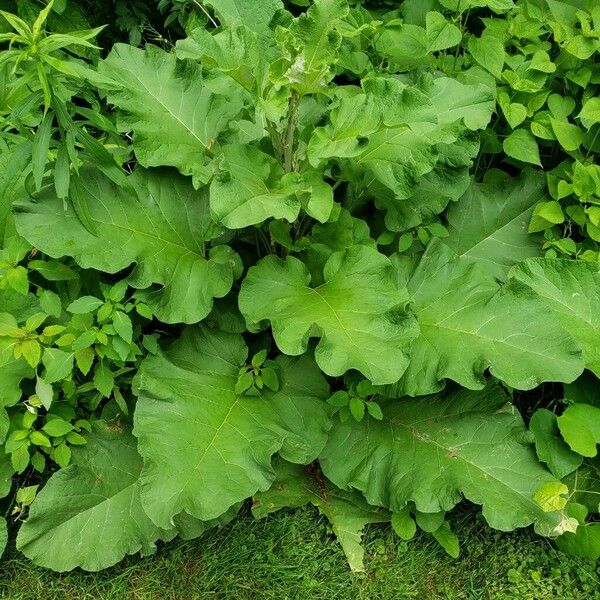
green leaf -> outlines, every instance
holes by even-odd
[[[133,329],[132,322],[128,315],[127,315],[121,311],[116,311],[113,316],[113,325],[117,333],[126,343],[130,344],[132,343]]]
[[[61,572],[68,571],[78,567],[90,571],[97,571],[115,564],[126,555],[142,551],[147,554],[153,550],[155,541],[161,536],[161,532],[146,515],[141,505],[139,476],[142,462],[136,450],[135,439],[117,422],[108,424],[98,420],[94,425],[92,433],[88,435],[88,444],[74,452],[72,465],[54,474],[38,495],[31,507],[28,520],[21,526],[17,539],[17,548],[37,564]]]
[[[320,337],[315,353],[317,364],[327,375],[338,376],[353,368],[358,370],[375,383],[392,383],[400,377],[407,366],[410,343],[417,333],[414,322],[405,310],[408,295],[396,283],[391,263],[387,257],[366,246],[352,246],[349,250],[333,253],[324,266],[324,285],[309,287],[311,276],[305,265],[295,257],[282,260],[274,256],[268,256],[249,269],[240,291],[239,306],[250,328],[255,328],[266,319],[270,321],[276,343],[283,353],[295,356],[305,353],[310,335]]]
[[[330,124],[314,131],[308,146],[308,158],[315,167],[325,160],[336,159],[353,179],[358,171],[370,179],[374,179],[390,191],[399,199],[410,197],[414,192],[419,179],[434,169],[438,159],[438,144],[451,144],[457,141],[464,130],[475,130],[486,126],[495,104],[491,90],[483,85],[464,85],[455,80],[443,77],[434,80],[424,76],[416,86],[408,86],[397,79],[378,77],[362,82],[366,92],[350,94],[335,105],[330,114]]]
[[[600,558],[600,523],[590,523],[578,527],[576,533],[565,533],[556,539],[556,543],[559,549],[565,553],[596,561]]]
[[[359,423],[353,420],[335,424],[319,460],[325,475],[340,488],[361,490],[370,504],[383,506],[395,513],[403,510],[408,502],[414,502],[419,512],[432,513],[451,510],[463,497],[483,507],[483,515],[491,526],[505,531],[534,524],[537,531],[547,535],[555,529],[561,518],[556,513],[544,513],[533,499],[533,494],[544,483],[556,480],[539,463],[531,447],[523,443],[525,427],[518,413],[507,404],[508,398],[500,386],[492,385],[479,392],[461,390],[431,398],[390,402],[384,407],[384,421],[364,420]]]
[[[396,534],[402,539],[407,541],[412,539],[415,535],[417,530],[416,524],[411,515],[408,507],[405,507],[400,510],[392,514],[391,520],[391,524]]]
[[[510,276],[531,288],[547,305],[559,319],[564,329],[570,333],[580,346],[587,367],[600,377],[600,274],[596,265],[583,261],[573,261],[565,259],[530,259],[520,265],[513,267]]]
[[[45,348],[42,358],[42,362],[46,369],[44,378],[47,383],[51,384],[61,380],[70,378],[72,372],[74,357],[74,353],[64,351],[54,348]]]
[[[364,418],[365,410],[365,402],[361,398],[355,397],[350,397],[349,408],[352,415],[356,421],[360,421]]]
[[[576,470],[582,463],[582,457],[571,451],[561,436],[559,429],[556,415],[547,409],[541,408],[532,415],[529,426],[534,436],[537,455],[541,460],[547,464],[551,472],[560,480],[570,473]]]
[[[42,429],[45,432],[52,437],[59,437],[67,434],[73,429],[73,425],[69,423],[58,417],[54,417],[56,418],[49,419]]]
[[[275,15],[283,6],[282,0],[206,0],[205,4],[214,8],[221,24],[229,26],[245,25],[257,34],[262,50],[270,57],[273,51],[268,50],[274,45],[274,35],[270,25]]]
[[[103,305],[103,301],[94,296],[81,296],[74,301],[68,305],[66,310],[74,314],[84,314],[91,313],[95,311],[101,306]]]
[[[282,356],[275,361],[281,388],[275,393],[264,388],[254,397],[240,396],[234,392],[240,366],[247,361],[247,349],[240,335],[222,333],[202,328],[189,328],[165,353],[144,359],[134,385],[138,399],[134,419],[134,430],[144,462],[142,477],[142,502],[147,513],[158,526],[167,528],[172,517],[184,510],[192,516],[204,520],[218,517],[234,504],[261,490],[267,489],[275,477],[270,461],[276,452],[291,462],[306,463],[313,461],[324,445],[330,424],[325,400],[329,395],[327,383],[312,360],[306,356],[295,359]]]
[[[23,380],[34,376],[34,372],[24,359],[14,359],[11,354],[9,358],[5,361],[0,361],[0,441],[4,441],[9,429],[9,418],[4,408],[15,405],[21,398],[22,394],[20,385]],[[2,342],[0,338],[0,354],[2,350]]]
[[[322,480],[313,472],[307,468],[279,461],[276,468],[277,476],[271,488],[267,491],[255,494],[252,509],[253,515],[257,518],[263,518],[276,511],[286,508],[297,508],[311,503],[330,521],[334,533],[343,550],[352,571],[357,572],[364,571],[364,549],[361,544],[362,532],[367,524],[387,522],[391,519],[388,512],[377,507],[369,506],[359,494],[338,489],[330,483]]]
[[[468,44],[468,49],[470,54],[474,60],[498,79],[500,79],[505,59],[505,52],[503,42],[493,35],[484,32],[480,38],[473,36],[469,37]]]
[[[503,142],[503,148],[507,155],[520,161],[541,166],[538,146],[536,140],[529,130],[523,129],[517,129],[510,134]]]
[[[595,124],[600,122],[600,98],[594,97],[590,97],[583,105],[578,117],[586,129],[590,129]]]
[[[482,264],[490,275],[503,279],[511,266],[527,258],[540,255],[540,242],[538,238],[528,233],[527,228],[534,205],[548,198],[545,177],[541,174],[529,169],[524,170],[518,177],[511,177],[503,172],[491,169],[487,171],[482,183],[473,182],[465,194],[457,203],[450,206],[446,214],[448,225],[449,237],[442,241],[461,257],[466,257]]]
[[[70,255],[84,268],[92,268],[111,273],[116,273],[135,263],[136,267],[128,280],[131,286],[144,291],[138,293],[138,297],[151,307],[155,315],[164,322],[197,322],[208,315],[212,307],[213,298],[225,296],[229,292],[239,265],[237,255],[227,246],[222,245],[207,249],[207,242],[220,234],[222,230],[210,221],[206,187],[200,192],[195,191],[188,180],[170,171],[146,171],[140,168],[129,179],[137,195],[118,187],[96,169],[84,168],[72,182],[76,191],[76,211],[70,204],[65,213],[62,201],[48,191],[35,203],[25,201],[18,207],[17,226],[22,235],[42,251],[54,257]],[[46,233],[52,229],[52,237]]]
[[[435,52],[453,47],[459,44],[462,38],[462,34],[459,28],[455,25],[451,23],[440,13],[436,11],[427,12],[426,19],[426,28],[427,48],[428,52]]]
[[[241,95],[232,94],[228,97],[215,94],[204,84],[200,66],[189,63],[184,66],[178,64],[175,56],[157,47],[149,46],[144,50],[121,44],[115,44],[107,58],[99,63],[99,72],[115,81],[114,86],[109,86],[107,100],[122,109],[117,122],[120,131],[134,131],[133,144],[137,159],[145,167],[174,166],[185,175],[192,175],[197,182],[206,183],[211,175],[209,165],[212,149],[219,135],[226,130],[230,121],[237,116],[242,107]]]
[[[271,67],[271,77],[275,76],[276,83],[295,89],[300,95],[323,92],[335,73],[331,67],[336,61],[342,37],[335,26],[350,12],[347,0],[314,0],[306,12],[294,19],[287,28],[278,28],[277,33],[277,40],[282,52],[282,58]]]
[[[114,382],[114,375],[107,363],[103,361],[96,366],[93,381],[95,388],[101,393],[103,397],[109,397],[112,393]]]
[[[583,456],[589,457],[593,457],[597,455],[597,444],[600,444],[600,408],[584,404],[575,404],[568,407],[563,414],[559,416],[557,420],[559,429],[562,436],[572,450]]]
[[[534,499],[545,512],[559,511],[565,508],[567,501],[566,495],[568,495],[569,491],[568,487],[563,483],[559,481],[555,481],[553,482],[547,482],[540,487],[534,494]]]
[[[53,400],[54,394],[52,386],[48,383],[42,378],[38,376],[36,379],[35,393],[46,410],[49,410],[52,404]]]
[[[31,158],[34,181],[36,192],[41,188],[50,142],[52,131],[52,127],[54,116],[53,112],[48,112],[44,117],[36,132],[32,146],[32,154]]]
[[[39,297],[40,308],[49,315],[57,318],[61,316],[62,310],[62,303],[60,297],[55,293],[49,290],[43,290]]]
[[[544,381],[572,381],[582,372],[583,364],[578,346],[546,309],[543,301],[515,281],[502,287],[481,263],[457,257],[441,241],[433,239],[411,276],[408,285],[412,308],[420,327],[420,335],[413,344],[410,364],[403,378],[391,395],[405,393],[412,396],[436,392],[442,389],[447,377],[470,389],[482,389],[485,384],[484,372],[488,368],[493,376],[516,389],[532,389]]]
[[[19,144],[3,149],[0,155],[0,242],[4,241],[6,231],[7,221],[9,217],[14,199],[22,194],[24,190],[24,186],[26,170],[30,163],[31,159],[31,143],[22,139]]]
[[[568,152],[576,151],[583,142],[584,138],[584,132],[578,127],[568,122],[551,118],[550,121],[552,129],[561,146]]]
[[[446,521],[440,526],[441,527],[432,533],[433,536],[443,549],[446,551],[448,555],[455,559],[459,557],[460,552],[459,545],[459,539],[457,535],[451,531],[450,524]]]
[[[303,196],[310,197],[314,191],[311,181],[296,173],[285,174],[278,162],[270,156],[251,146],[239,146],[234,145],[223,148],[224,161],[220,164],[223,171],[214,178],[210,186],[210,202],[211,208],[218,222],[231,229],[237,229],[260,223],[269,218],[282,219],[293,222],[297,219],[301,209]],[[330,192],[329,207],[319,220],[326,221],[333,206],[333,196]],[[322,186],[328,187],[319,177]]]

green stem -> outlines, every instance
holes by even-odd
[[[294,169],[294,136],[297,123],[298,108],[300,98],[297,92],[293,90],[288,103],[288,119],[283,141],[283,166],[286,173],[291,173]]]

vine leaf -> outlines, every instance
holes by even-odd
[[[145,510],[159,527],[168,528],[172,518],[183,511],[200,520],[216,519],[236,503],[269,486],[275,475],[270,461],[276,452],[291,462],[305,463],[312,461],[324,446],[330,424],[327,405],[324,401],[329,395],[328,385],[312,360],[307,356],[296,358],[280,357],[273,362],[280,384],[278,393],[263,389],[259,396],[246,396],[234,393],[240,367],[246,362],[248,351],[242,337],[198,327],[186,329],[180,338],[165,352],[144,360],[134,383],[138,398],[134,420],[134,430],[144,462],[142,474],[142,500]]]
[[[17,206],[16,222],[19,231],[33,246],[53,257],[72,256],[81,267],[115,273],[135,263],[135,268],[129,278],[130,286],[144,291],[138,293],[161,321],[168,323],[196,323],[209,314],[215,297],[220,298],[228,293],[239,270],[239,258],[228,246],[220,245],[209,248],[208,243],[223,231],[211,221],[206,188],[197,192],[187,179],[170,170],[147,171],[140,168],[129,178],[135,194],[117,186],[98,170],[86,166],[80,170],[80,175],[73,178],[73,202],[65,208],[52,189],[46,189],[36,203],[25,200]]]
[[[526,430],[520,415],[508,403],[509,399],[499,385],[490,385],[481,391],[459,390],[424,399],[390,401],[383,406],[384,420],[366,419],[359,423],[350,418],[344,423],[336,423],[329,436],[327,445],[319,458],[324,474],[339,488],[361,490],[370,504],[382,506],[395,513],[400,511],[412,500],[418,510],[425,513],[435,513],[452,509],[463,497],[482,506],[484,516],[492,527],[505,531],[534,524],[537,531],[547,535],[554,533],[560,522],[560,514],[543,512],[532,497],[542,484],[557,481],[539,462],[531,445],[525,443]]]
[[[262,321],[269,319],[278,348],[287,355],[299,355],[305,352],[311,336],[321,337],[315,352],[317,364],[327,375],[338,376],[350,369],[357,369],[373,382],[381,384],[396,382],[406,368],[411,344],[418,331],[413,319],[406,313],[407,293],[397,285],[390,260],[371,247],[359,245],[331,254],[323,270],[324,284],[310,288],[311,276],[306,266],[297,258],[289,257],[283,260],[271,255],[260,260],[257,265],[250,268],[241,288],[239,299],[240,309],[251,329],[256,329]]]

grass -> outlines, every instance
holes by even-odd
[[[398,541],[388,527],[371,526],[365,537],[366,555],[366,574],[351,574],[326,522],[313,511],[308,509],[295,512],[282,512],[262,521],[255,521],[246,514],[225,528],[211,532],[196,541],[165,543],[154,556],[143,559],[131,557],[111,569],[95,574],[76,572],[58,575],[37,567],[10,550],[0,575],[0,598],[15,600],[192,600],[200,599],[263,600],[433,600],[438,599],[503,600],[600,600],[600,568],[595,564],[561,554],[548,542],[526,531],[506,534],[490,530],[468,510],[454,516],[453,526],[461,535],[461,558],[454,560],[445,555],[428,536],[421,534],[408,544]]]

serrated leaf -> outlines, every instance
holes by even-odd
[[[344,489],[357,489],[364,493],[368,502],[397,512],[403,510],[408,501],[413,501],[420,512],[431,513],[450,510],[464,497],[483,507],[483,515],[492,527],[502,530],[509,530],[534,524],[537,531],[549,535],[561,520],[556,513],[544,513],[533,499],[534,492],[546,482],[556,481],[550,473],[540,465],[531,447],[523,443],[525,428],[521,418],[515,410],[506,408],[508,398],[499,386],[491,385],[480,392],[461,390],[429,398],[425,402],[421,399],[388,402],[385,406],[383,422],[367,419],[359,423],[353,420],[335,424],[319,460],[325,474],[333,483]]]
[[[365,526],[370,523],[388,522],[391,518],[388,512],[377,507],[369,506],[359,494],[340,490],[328,482],[319,480],[318,475],[311,473],[310,469],[278,460],[276,469],[277,476],[270,490],[255,494],[252,509],[253,515],[257,518],[263,518],[272,513],[285,508],[295,508],[310,504],[316,507],[331,523],[333,531],[345,554],[352,571],[359,572],[364,570],[364,549],[361,544],[362,533]]]
[[[400,377],[407,365],[410,343],[418,333],[414,322],[405,310],[407,297],[405,291],[399,288],[395,280],[391,263],[387,257],[366,246],[354,246],[345,251],[333,253],[324,266],[324,284],[310,288],[311,275],[305,265],[294,256],[283,260],[273,256],[268,256],[249,269],[240,291],[239,306],[250,328],[255,328],[264,320],[270,321],[276,343],[283,353],[295,356],[305,353],[310,335],[320,337],[315,353],[317,363],[326,374],[337,377],[352,368],[357,369],[374,383],[392,383]]]
[[[510,134],[503,142],[503,148],[507,155],[520,161],[541,166],[541,164],[537,142],[531,132],[525,129],[517,129]]]
[[[450,206],[446,214],[449,236],[443,242],[461,256],[474,260],[485,266],[487,272],[495,277],[504,278],[511,266],[527,258],[539,256],[541,246],[539,238],[528,233],[527,228],[534,205],[548,198],[545,177],[541,174],[528,169],[515,178],[497,170],[488,170],[482,183],[473,182],[465,194],[457,203]]]
[[[498,79],[501,77],[505,58],[505,52],[503,42],[493,35],[484,33],[480,38],[473,36],[469,37],[468,44],[468,49],[470,54],[480,65],[491,73]]]
[[[462,34],[459,28],[450,22],[440,13],[436,11],[429,11],[426,16],[426,30],[427,46],[428,52],[435,52],[456,46],[462,40]]]
[[[451,379],[470,389],[481,389],[485,384],[484,370],[489,369],[493,376],[518,389],[532,389],[543,381],[572,381],[581,373],[583,366],[580,350],[575,342],[548,313],[542,300],[515,281],[502,287],[481,264],[463,258],[459,260],[441,240],[433,239],[408,282],[412,308],[420,328],[420,334],[413,344],[410,364],[404,376],[392,394],[418,395],[437,392],[443,388],[445,378]]]
[[[600,273],[597,266],[589,262],[564,259],[529,259],[520,265],[514,266],[510,273],[511,277],[529,287],[542,299],[558,318],[565,330],[573,336],[581,348],[587,368],[600,377]]]
[[[199,182],[206,183],[211,175],[209,166],[211,150],[220,134],[227,129],[230,120],[237,116],[243,106],[241,96],[226,97],[215,94],[204,85],[200,66],[190,63],[186,65],[178,64],[175,56],[157,47],[149,46],[144,50],[123,44],[115,44],[107,58],[99,63],[99,73],[114,80],[114,85],[108,86],[108,101],[122,109],[117,123],[120,131],[134,131],[134,148],[138,161],[145,167],[174,166],[186,175],[191,175]]]
[[[55,257],[70,255],[84,268],[93,268],[114,274],[135,263],[136,267],[128,280],[131,286],[140,290],[138,297],[151,307],[155,315],[164,322],[196,322],[207,316],[212,307],[213,298],[225,296],[231,287],[238,264],[237,255],[227,246],[222,245],[209,249],[206,244],[221,233],[221,229],[211,222],[206,188],[200,192],[195,191],[188,180],[171,171],[147,171],[139,168],[129,179],[137,195],[113,184],[105,175],[93,168],[83,168],[72,183],[77,188],[78,210],[69,205],[65,213],[62,201],[54,196],[50,188],[36,203],[24,202],[19,205],[16,220],[19,231],[43,252]],[[52,237],[46,233],[52,229]]]
[[[61,572],[80,567],[85,570],[96,571],[111,566],[128,554],[133,554],[141,550],[147,553],[151,551],[161,532],[146,515],[141,505],[139,479],[141,461],[136,449],[135,439],[118,423],[95,422],[93,432],[87,435],[88,444],[75,451],[72,464],[53,475],[32,504],[27,521],[21,526],[17,540],[17,548],[37,564]]]
[[[157,525],[167,528],[173,516],[184,510],[192,516],[204,520],[216,518],[234,504],[261,490],[267,489],[274,479],[271,458],[277,452],[287,460],[300,463],[312,462],[324,445],[326,433],[330,426],[325,400],[328,396],[328,385],[312,360],[306,356],[295,359],[280,356],[275,362],[281,388],[275,393],[264,388],[254,397],[241,396],[234,392],[240,366],[247,360],[247,349],[241,336],[198,328],[189,328],[165,353],[145,359],[136,378],[135,388],[138,398],[134,420],[134,430],[144,462],[142,477],[142,500],[145,510]]]
[[[55,348],[50,348],[46,347],[42,356],[42,362],[46,370],[44,377],[45,381],[50,384],[65,379],[70,378],[72,372],[74,357],[74,353],[65,351]]]

